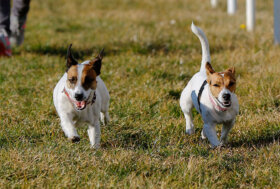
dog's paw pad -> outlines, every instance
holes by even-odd
[[[70,138],[71,142],[76,143],[80,141],[80,137],[76,136],[73,136],[75,137]]]

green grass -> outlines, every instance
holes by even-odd
[[[95,187],[138,188],[280,188],[280,148],[279,144],[280,130],[280,87],[279,83],[280,65],[280,48],[273,45],[273,24],[272,1],[257,1],[257,27],[254,33],[249,33],[239,27],[245,20],[245,2],[239,2],[238,14],[234,16],[227,16],[225,2],[221,2],[218,9],[212,9],[208,1],[204,0],[194,1],[150,0],[102,0],[66,1],[38,0],[32,1],[28,20],[24,45],[13,50],[13,58],[0,58],[0,166],[0,188],[91,188]],[[203,123],[199,114],[193,110],[196,133],[192,136],[185,135],[185,120],[179,106],[179,96],[189,79],[199,70],[201,57],[201,48],[198,40],[189,29],[192,20],[205,31],[210,43],[213,67],[220,71],[232,66],[236,66],[238,86],[236,91],[240,102],[240,114],[234,127],[229,136],[229,144],[226,148],[211,150],[207,141],[201,141],[200,134]],[[64,72],[66,49],[69,43],[73,43],[74,55],[81,61],[96,55],[101,48],[105,48],[105,56],[102,69],[102,77],[110,91],[111,99],[110,112],[112,119],[111,123],[102,129],[101,149],[96,151],[90,148],[85,126],[78,129],[82,141],[76,144],[70,143],[64,136],[52,102],[52,91],[55,85]]]

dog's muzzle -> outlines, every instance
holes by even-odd
[[[231,105],[231,95],[227,93],[222,95],[223,101],[224,102],[220,102],[223,106],[228,107],[232,106]]]
[[[74,103],[76,107],[77,110],[82,110],[86,108],[87,102],[88,101],[75,101]]]
[[[71,98],[69,94],[66,90],[65,88],[63,91],[66,95],[71,103],[74,105],[77,110],[81,110],[85,109],[88,104],[92,104],[94,103],[96,99],[96,94],[94,90],[93,94],[91,93],[86,100],[79,100],[81,101],[74,100],[77,99],[76,96],[76,95],[75,93],[75,99],[73,99]]]

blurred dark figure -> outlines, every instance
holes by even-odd
[[[0,56],[11,56],[12,52],[11,51],[11,46],[17,46],[21,45],[24,39],[24,35],[25,25],[27,17],[27,14],[29,10],[30,0],[13,0],[13,5],[11,10],[11,1],[9,0],[0,0]]]

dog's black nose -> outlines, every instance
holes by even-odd
[[[230,94],[226,93],[227,94],[223,94],[222,96],[224,100],[229,101],[231,97]]]
[[[77,101],[81,101],[83,98],[83,94],[81,93],[77,93],[75,94],[75,98]]]

